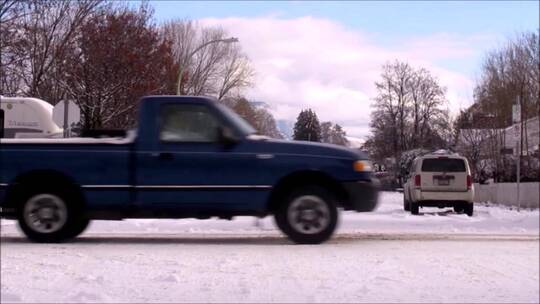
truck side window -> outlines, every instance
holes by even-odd
[[[219,121],[209,110],[207,106],[203,105],[181,104],[176,104],[172,105],[165,105],[160,108],[160,140],[166,142],[214,142],[218,141],[218,134]]]

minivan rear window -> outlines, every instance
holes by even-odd
[[[465,162],[461,159],[438,158],[436,159],[424,159],[422,163],[422,169],[421,167],[422,172],[466,172]]]

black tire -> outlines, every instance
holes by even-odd
[[[455,205],[453,208],[455,213],[461,214],[462,213],[465,211],[465,206],[460,204],[461,205]]]
[[[335,231],[338,221],[338,212],[334,196],[324,188],[317,186],[307,186],[293,191],[288,195],[275,213],[275,220],[277,225],[283,233],[287,235],[292,241],[298,244],[319,244],[329,239]],[[307,217],[316,217],[309,219]]]
[[[416,215],[420,214],[419,213],[419,207],[418,203],[414,202],[410,202],[410,208],[411,214]]]
[[[90,223],[90,219],[82,218],[74,224],[71,230],[67,232],[66,239],[71,239],[75,238],[81,234],[86,230]]]
[[[409,201],[405,199],[405,195],[403,201],[403,206],[405,211],[410,211],[410,203]]]
[[[473,203],[468,203],[465,207],[465,213],[470,217],[474,216],[473,215],[474,209]]]
[[[24,234],[32,241],[43,243],[57,243],[74,237],[81,233],[88,225],[88,220],[83,218],[81,205],[76,201],[75,196],[65,190],[57,189],[34,188],[26,192],[21,198],[17,210],[17,216],[19,225]]]

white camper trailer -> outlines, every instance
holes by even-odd
[[[0,124],[3,120],[3,138],[38,137],[61,137],[63,130],[54,123],[52,118],[53,106],[45,101],[36,98],[18,97],[6,97],[0,96]]]

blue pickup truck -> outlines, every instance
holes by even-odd
[[[365,153],[333,145],[299,141],[274,140],[257,134],[253,128],[227,107],[212,98],[180,96],[147,96],[140,101],[138,128],[122,138],[14,139],[0,139],[0,216],[18,220],[20,227],[29,239],[39,242],[58,242],[73,238],[83,232],[91,220],[120,220],[128,218],[205,218],[215,217],[230,219],[234,216],[274,216],[277,225],[294,243],[317,244],[330,238],[337,226],[339,209],[364,212],[373,210],[377,204],[377,183],[372,174],[370,163]]]

